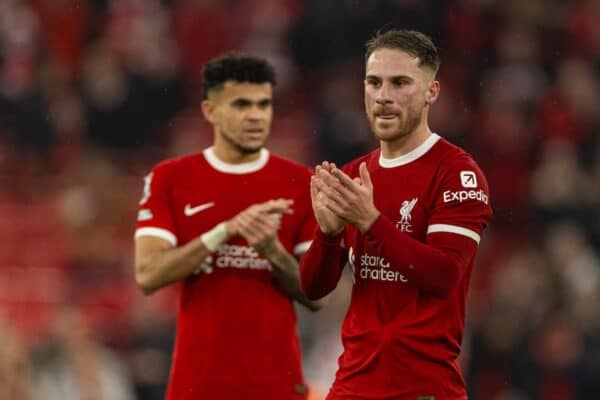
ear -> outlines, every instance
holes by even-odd
[[[428,105],[432,105],[437,99],[439,95],[440,91],[440,85],[439,81],[435,80],[433,80],[429,86],[429,87],[426,93],[425,102]]]
[[[208,122],[213,123],[214,121],[214,116],[215,106],[213,102],[210,100],[206,99],[202,101],[201,106],[202,112],[205,118]]]

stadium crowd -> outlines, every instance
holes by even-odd
[[[381,26],[419,29],[433,36],[441,51],[441,95],[431,112],[431,129],[471,152],[488,177],[495,216],[483,239],[470,293],[464,354],[461,359],[472,400],[563,400],[600,398],[600,186],[600,2],[596,0],[370,0],[3,0],[0,4],[0,345],[0,399],[162,399],[168,374],[174,322],[175,291],[168,287],[152,297],[144,297],[133,280],[132,245],[136,209],[145,172],[159,159],[201,150],[212,141],[212,132],[200,113],[199,69],[210,57],[233,48],[266,57],[277,67],[276,112],[269,149],[310,166],[325,159],[341,164],[377,146],[365,120],[362,92],[364,42]],[[339,327],[348,303],[348,289],[338,287],[323,310],[313,315],[299,310],[305,374],[315,399],[321,399],[331,383],[340,351]],[[339,286],[353,284],[346,278]]]

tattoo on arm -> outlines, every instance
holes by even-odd
[[[284,250],[271,257],[270,261],[273,266],[273,273],[278,283],[284,292],[308,308],[312,311],[316,311],[322,307],[322,302],[309,300],[304,294],[300,288],[299,271],[299,264],[295,257]]]

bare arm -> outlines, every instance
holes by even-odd
[[[137,283],[146,295],[151,294],[160,288],[177,281],[182,280],[194,272],[211,252],[204,244],[199,237],[180,247],[175,247],[167,241],[160,238],[149,236],[144,236],[137,239],[135,243],[135,276]]]
[[[294,299],[305,306],[312,311],[316,311],[324,306],[324,300],[310,300],[303,292],[300,287],[299,264],[296,258],[286,251],[278,241],[272,241],[267,248],[261,248],[259,251],[263,252],[264,256],[270,261],[273,267],[273,273],[279,285],[284,292]]]
[[[217,227],[180,247],[175,247],[166,240],[150,236],[144,236],[137,239],[135,245],[135,277],[138,284],[145,294],[150,294],[162,287],[172,283],[186,278],[198,268],[208,255],[212,253],[220,243],[225,242],[228,238],[240,234],[240,223],[249,215],[263,214],[266,221],[270,214],[288,212],[291,201],[283,199],[277,199],[250,206],[231,219],[224,222],[222,234],[217,235],[216,242],[214,232],[219,229]]]
[[[273,265],[273,274],[276,280],[283,292],[308,308],[313,311],[319,310],[324,304],[323,300],[313,301],[307,298],[300,288],[299,269],[298,261],[285,249],[277,237],[277,230],[270,218],[269,214],[259,207],[252,207],[237,215],[236,220],[239,232],[247,241],[253,247]]]

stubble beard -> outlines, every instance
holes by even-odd
[[[221,130],[221,135],[226,142],[227,142],[243,155],[250,155],[258,153],[263,147],[264,143],[254,147],[247,146],[235,140],[230,134],[223,130]]]
[[[376,137],[381,141],[390,142],[410,136],[417,128],[419,126],[421,117],[419,113],[411,113],[406,114],[405,118],[401,113],[399,116],[398,126],[391,135],[387,134],[379,134],[377,128],[377,123],[376,118],[374,114],[370,120],[372,130]]]

